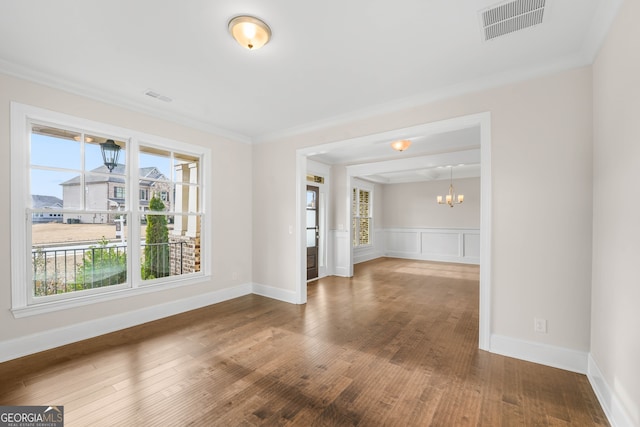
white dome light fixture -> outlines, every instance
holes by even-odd
[[[268,43],[271,37],[271,30],[267,24],[258,18],[246,15],[241,15],[230,20],[228,26],[229,31],[233,38],[242,46],[250,50],[256,50]]]
[[[411,141],[409,140],[397,140],[391,143],[391,147],[395,150],[401,152],[407,149],[411,145]]]

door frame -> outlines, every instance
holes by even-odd
[[[321,226],[320,221],[321,217],[320,212],[321,207],[320,196],[321,193],[320,188],[317,183],[308,182],[306,188],[307,199],[311,190],[315,195],[315,208],[312,209],[315,216],[314,223],[315,221],[315,230],[314,234],[315,238],[315,245],[311,248],[315,248],[315,277],[309,278],[309,251],[311,247],[307,245],[307,260],[306,264],[307,268],[307,282],[320,279],[320,269],[321,249],[320,244],[321,240],[320,238]],[[306,233],[309,233],[309,225],[307,222],[306,227]],[[309,211],[307,205],[307,221]]]
[[[324,178],[324,183],[312,183],[312,185],[319,187],[320,193],[320,199],[324,200],[319,204],[319,215],[320,235],[319,250],[321,253],[324,264],[319,266],[318,279],[322,278],[327,276],[333,274],[331,263],[332,257],[330,235],[328,228],[328,217],[331,205],[331,166],[311,160],[307,160],[306,165],[306,170],[305,179],[307,174],[313,174]]]
[[[491,112],[484,112],[384,132],[296,150],[296,277],[295,302],[303,305],[307,300],[306,267],[306,189],[307,157],[324,149],[345,147],[349,145],[384,140],[392,141],[400,135],[412,135],[428,133],[440,133],[477,126],[480,128],[481,176],[480,231],[480,290],[479,313],[479,349],[490,351],[491,325],[491,288],[492,218],[491,214],[492,194],[491,151]],[[345,239],[350,248],[341,248],[348,254],[349,271],[353,270],[353,253],[350,239]],[[351,221],[347,221],[348,231],[351,236]],[[351,176],[346,175],[346,185],[350,184]],[[346,203],[347,209],[350,212],[350,203]],[[347,191],[347,197],[351,192]]]

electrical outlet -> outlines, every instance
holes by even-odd
[[[546,319],[536,318],[534,320],[534,331],[538,333],[547,333],[547,323]]]

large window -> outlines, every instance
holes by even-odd
[[[371,244],[370,229],[372,221],[371,208],[371,190],[355,187],[352,190],[352,243],[354,247]]]
[[[204,177],[203,160],[209,153],[202,148],[18,104],[12,104],[12,162],[17,163],[12,168],[12,302],[14,313],[20,315],[98,300],[201,280],[206,270],[202,261],[208,239],[202,234]],[[110,169],[105,164],[100,147],[110,139],[120,148],[117,164]],[[128,194],[141,195],[131,199]]]

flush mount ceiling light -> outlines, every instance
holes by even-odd
[[[270,39],[271,35],[271,31],[268,25],[261,20],[251,16],[242,15],[234,18],[229,21],[228,28],[231,35],[240,45],[250,50],[255,50],[265,45]]]
[[[407,149],[411,145],[411,141],[409,140],[398,140],[391,143],[391,147],[395,150],[401,152]]]

